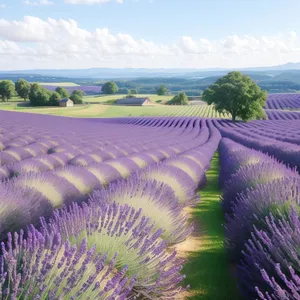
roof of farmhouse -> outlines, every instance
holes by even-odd
[[[126,98],[118,99],[116,100],[116,104],[142,104],[147,100],[151,100],[147,97],[141,98],[137,98],[133,97],[131,98]]]
[[[60,102],[64,102],[73,101],[71,99],[67,98],[62,98],[64,99],[60,100]]]

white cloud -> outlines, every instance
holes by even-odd
[[[24,0],[23,3],[27,5],[37,6],[48,5],[53,5],[54,3],[53,1],[47,0],[32,1],[28,0]]]
[[[105,67],[160,67],[164,68],[173,67],[193,68],[210,67],[238,67],[247,66],[270,65],[299,60],[300,54],[300,40],[296,32],[288,31],[284,34],[279,34],[272,36],[231,35],[219,40],[210,40],[203,38],[196,39],[188,35],[181,37],[176,43],[156,43],[150,40],[142,39],[137,39],[126,33],[112,33],[106,28],[97,28],[93,30],[86,30],[80,27],[76,21],[71,19],[42,19],[28,15],[22,20],[11,21],[0,18],[0,69],[41,68],[74,68]],[[1,59],[4,54],[6,59]]]
[[[70,4],[86,4],[90,5],[95,4],[102,4],[107,3],[112,1],[114,0],[64,0],[65,3]],[[116,0],[117,3],[122,4],[123,2],[123,0]]]
[[[3,9],[7,7],[7,5],[5,4],[0,4],[0,9]]]

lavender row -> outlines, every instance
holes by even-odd
[[[250,148],[261,151],[267,154],[275,157],[275,158],[291,167],[297,168],[298,171],[300,171],[300,146],[292,144],[286,142],[282,142],[271,139],[265,138],[261,140],[257,134],[255,138],[253,137],[248,137],[241,133],[237,132],[233,129],[227,129],[219,128],[220,131],[223,137],[226,137],[231,139]]]
[[[186,217],[182,212],[183,204],[190,205],[189,197],[184,201],[180,202],[170,187],[162,182],[158,182],[140,176],[135,183],[133,177],[124,183],[123,192],[119,195],[119,199],[131,201],[130,206],[136,198],[136,205],[141,206],[141,200],[146,202],[142,205],[143,209],[112,203],[118,198],[114,189],[100,190],[104,194],[100,199],[105,199],[104,203],[99,201],[99,197],[93,196],[89,205],[79,206],[75,204],[59,211],[48,221],[42,221],[42,228],[38,231],[32,227],[27,234],[29,242],[15,235],[17,250],[13,250],[11,238],[8,243],[8,252],[4,249],[2,281],[2,289],[8,294],[13,292],[17,296],[20,290],[25,293],[28,299],[34,298],[37,294],[42,296],[47,294],[53,297],[99,297],[105,299],[119,299],[144,297],[174,299],[183,289],[178,285],[184,276],[179,273],[181,269],[182,261],[176,257],[176,252],[171,253],[166,249],[167,245],[184,239],[191,231],[186,223]],[[165,160],[170,163],[176,162],[176,166],[170,166],[166,164],[166,168],[171,168],[169,174],[174,177],[174,169],[190,180],[190,189],[195,190],[199,184],[198,180],[203,176],[202,167],[206,169],[220,139],[220,133],[212,128],[208,142],[203,145],[203,149],[199,148],[184,153],[181,161],[179,155],[176,159]],[[41,183],[22,189],[26,195],[32,194],[34,187],[45,186],[44,195],[54,191],[46,185],[52,181],[55,188],[59,187],[64,197],[60,197],[59,192],[53,200],[57,204],[68,195],[71,202],[74,192],[69,183],[60,177],[61,186],[54,177],[43,180],[39,176],[35,178]],[[83,180],[76,183],[76,188],[84,188],[84,178],[90,183],[93,179],[84,174],[74,176],[67,170],[63,171],[69,174],[61,175],[70,180]],[[179,168],[181,166],[188,172],[185,166],[191,160],[201,168],[200,175],[195,173],[190,175]],[[161,221],[162,228],[157,228],[157,223],[150,216],[143,216],[143,212],[148,213],[150,202],[156,203],[158,210],[152,205],[155,213],[151,215]],[[118,167],[122,170],[121,165],[129,170],[133,166],[124,160]],[[37,278],[42,278],[42,284],[31,289]],[[86,266],[97,271],[93,274],[85,274]],[[171,232],[169,238],[165,241],[160,238],[167,235],[168,227]],[[19,271],[15,276],[8,271],[13,268]],[[172,226],[166,226],[168,217],[172,222]],[[13,180],[14,184],[21,179],[21,176]],[[103,257],[98,255],[99,252],[108,254]],[[156,165],[159,170],[165,163]],[[9,281],[13,290],[7,289]],[[104,273],[100,270],[106,270],[106,265],[110,268]],[[71,280],[60,280],[63,276]],[[137,195],[133,197],[133,188]],[[39,270],[33,274],[31,270]],[[53,273],[58,274],[53,279]],[[83,260],[83,267],[79,266]],[[176,179],[179,183],[182,178]],[[37,192],[37,197],[42,196]],[[128,176],[126,172],[122,176]],[[62,271],[57,272],[56,268]]]
[[[70,94],[75,90],[80,90],[86,93],[87,94],[99,94],[101,91],[101,86],[60,86],[66,89],[69,93]],[[51,91],[56,91],[54,90],[58,87],[51,85],[42,85],[42,87],[47,89]]]
[[[266,108],[271,109],[300,109],[300,94],[269,94],[268,97],[266,105]]]
[[[292,299],[288,295],[294,293],[290,291],[291,285],[287,284],[290,279],[292,284],[294,279],[290,272],[285,272],[288,268],[289,253],[295,245],[291,245],[291,249],[284,252],[283,248],[272,247],[271,239],[276,240],[279,230],[275,233],[276,226],[283,224],[280,219],[288,219],[291,207],[298,207],[300,200],[300,178],[297,172],[293,171],[267,155],[247,148],[228,139],[224,138],[220,144],[221,171],[220,182],[223,186],[223,195],[222,202],[226,215],[225,233],[226,237],[225,245],[232,261],[239,262],[238,273],[241,290],[246,299]],[[286,247],[285,235],[281,235],[279,239]],[[271,225],[270,218],[274,221]],[[294,212],[293,218],[297,218]],[[279,267],[283,263],[284,268]],[[282,287],[287,289],[285,292]]]

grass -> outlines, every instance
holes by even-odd
[[[12,104],[0,106],[0,109],[9,110],[13,110],[21,112],[25,112],[63,116],[87,118],[108,118],[113,117],[148,116],[195,116],[202,117],[229,118],[225,115],[221,115],[214,110],[212,106],[205,105],[183,106],[174,106],[158,105],[160,104],[149,106],[126,106],[110,105],[98,104],[80,105],[76,105],[73,107],[66,108],[56,107],[18,107]]]
[[[214,110],[212,106],[204,105],[176,106],[172,105],[170,106],[159,104],[160,101],[165,101],[172,96],[142,95],[136,95],[139,96],[148,96],[156,104],[149,106],[125,106],[102,104],[104,102],[125,96],[123,95],[112,95],[110,96],[85,96],[83,101],[95,104],[79,105],[75,105],[74,107],[65,108],[57,107],[36,107],[20,106],[25,103],[20,98],[15,97],[6,103],[0,102],[0,110],[5,110],[45,114],[73,117],[90,118],[128,117],[149,116],[193,116],[204,117],[227,118],[230,116],[226,115],[221,115]]]
[[[227,256],[223,245],[224,237],[224,232],[223,228],[224,220],[224,215],[221,209],[219,200],[220,190],[218,186],[219,164],[218,154],[216,153],[211,162],[211,167],[207,173],[207,184],[200,192],[200,202],[196,208],[192,210],[192,217],[194,222],[198,222],[200,227],[200,245],[198,250],[188,253],[188,260],[183,269],[183,273],[187,275],[185,283],[190,284],[191,288],[189,292],[188,299],[218,300],[232,300],[239,299],[238,293],[236,287],[235,281],[230,270],[232,268],[228,262]]]
[[[84,101],[92,103],[93,102],[107,102],[105,101],[120,99],[126,96],[125,94],[122,94],[118,95],[104,95],[86,96],[84,97]],[[154,102],[159,103],[163,101],[167,101],[171,99],[174,96],[162,96],[147,94],[137,94],[136,97],[147,97]]]

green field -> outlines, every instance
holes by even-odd
[[[101,104],[76,105],[73,107],[66,108],[56,107],[36,107],[20,106],[30,104],[24,102],[18,97],[14,97],[8,102],[0,102],[0,110],[10,110],[22,112],[36,113],[53,115],[73,117],[105,118],[114,117],[145,116],[194,116],[220,118],[228,118],[231,116],[217,113],[212,106],[204,105],[177,106],[175,105],[169,106],[156,103],[150,106],[125,106]],[[124,95],[113,95],[109,96],[84,96],[84,102],[93,103],[100,103],[124,97]],[[173,97],[171,96],[143,95],[137,95],[140,97],[149,97],[153,102],[162,100],[165,101]]]
[[[84,102],[92,103],[95,102],[105,102],[107,101],[120,99],[125,97],[127,95],[123,94],[119,94],[121,95],[102,95],[88,96],[84,96]],[[146,94],[139,94],[134,96],[139,97],[147,97],[154,102],[161,101],[167,101],[173,98],[173,96],[162,96]]]
[[[223,118],[227,118],[230,116],[217,113],[212,106],[205,105],[193,106],[168,106],[164,105],[142,106],[119,106],[115,105],[93,104],[88,105],[78,105],[70,108],[52,107],[17,107],[13,105],[0,106],[0,109],[12,110],[22,112],[56,115],[60,116],[79,117],[102,118],[117,117],[140,116],[195,116],[204,117]]]

